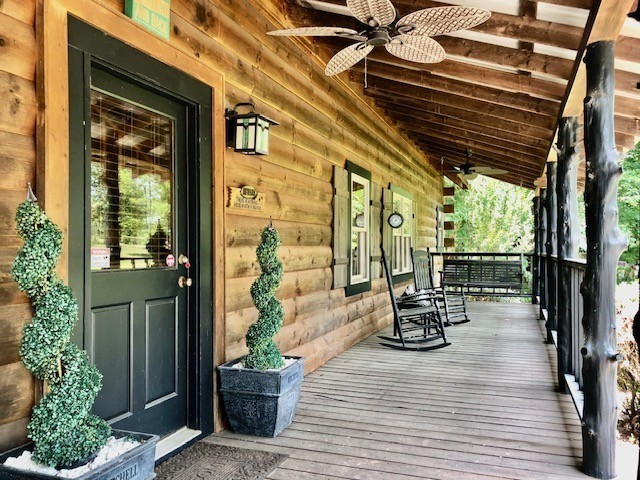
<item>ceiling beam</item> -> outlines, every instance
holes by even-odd
[[[530,169],[535,172],[536,166],[544,164],[544,157],[542,156],[539,161],[531,157],[526,157],[516,153],[508,149],[504,149],[466,138],[458,138],[447,134],[432,132],[407,132],[408,136],[416,141],[429,142],[459,149],[463,151],[469,148],[483,155],[488,158],[492,158],[496,160],[502,160],[507,164],[511,164],[511,170],[518,170],[519,168]]]
[[[521,135],[530,139],[549,139],[553,131],[551,127],[528,124],[516,117],[501,117],[494,113],[485,114],[481,112],[445,105],[429,99],[421,100],[416,98],[399,95],[394,96],[392,92],[380,91],[372,88],[366,90],[366,94],[373,98],[421,113],[425,112],[484,126],[488,124],[491,128]],[[532,123],[538,119],[532,118]]]
[[[624,36],[620,36],[617,40],[616,45],[616,50],[615,55],[616,59],[624,60],[637,63],[639,62],[638,52],[640,52],[640,39],[633,37]]]
[[[492,12],[492,16],[485,22],[471,30],[532,43],[538,43],[573,50],[578,50],[582,38],[583,28],[496,12]],[[343,15],[333,14],[307,8],[303,8],[296,12],[299,16],[293,21],[301,22],[305,25],[358,27],[354,19]],[[431,0],[394,0],[394,5],[402,16],[417,10],[428,8],[446,6],[451,5]],[[344,1],[339,0],[324,1],[328,3],[344,5]]]
[[[438,115],[417,113],[379,100],[375,103],[396,121],[411,125],[418,127],[426,125],[439,131],[447,131],[468,137],[476,138],[480,138],[498,145],[503,144],[507,147],[525,153],[540,155],[545,155],[546,149],[542,146],[546,146],[546,142],[539,140],[537,144],[526,144],[520,143],[523,137],[509,134],[505,132],[463,122],[459,122]]]
[[[532,149],[528,150],[524,147],[509,142],[485,135],[477,134],[471,136],[467,131],[428,122],[416,122],[410,117],[406,117],[399,115],[391,115],[401,129],[408,134],[415,133],[438,136],[440,138],[453,139],[453,143],[458,143],[458,140],[465,140],[472,141],[487,148],[500,149],[517,155],[521,158],[530,158],[530,162],[535,165],[539,163],[538,159],[545,157],[546,151],[534,150]]]
[[[486,102],[535,113],[543,113],[552,117],[556,116],[561,102],[556,102],[532,97],[524,94],[509,92],[496,88],[488,87],[419,71],[407,69],[400,69],[375,63],[367,65],[368,75],[393,81],[416,87],[425,88],[480,101]],[[360,64],[352,68],[352,72],[364,73],[364,68]]]
[[[466,160],[464,151],[455,150],[447,146],[416,138],[415,141],[417,146],[425,152],[429,156],[436,157],[440,159],[444,158],[446,164],[459,166],[465,163]],[[510,171],[511,174],[516,176],[520,175],[533,183],[538,174],[537,170],[529,168],[519,169],[515,172],[513,161],[507,162],[498,158],[485,156],[479,151],[473,150],[473,155],[470,160],[474,165],[500,168]],[[460,159],[460,162],[452,162],[451,159]]]
[[[376,49],[368,56],[368,60],[396,67],[407,68],[455,79],[474,84],[528,95],[533,97],[555,101],[561,101],[567,85],[517,73],[513,73],[446,59],[440,63],[419,64],[401,59],[390,54],[386,50]]]
[[[522,48],[518,49],[450,36],[440,36],[436,39],[443,47],[447,54],[492,63],[497,67],[502,66],[517,68],[523,71],[547,74],[564,79],[568,79],[572,73],[573,61],[566,59],[538,53]]]
[[[437,153],[439,160],[433,163],[439,163],[443,160],[451,165],[463,165],[466,161],[466,148],[442,142],[438,139],[430,138],[423,138],[415,135],[414,141],[422,148],[425,147],[431,149],[431,153]],[[471,162],[477,165],[498,167],[514,172],[515,165],[512,158],[506,159],[497,155],[489,154],[477,149],[472,149],[473,154]],[[514,174],[519,172],[524,174],[529,175],[533,178],[538,174],[538,170],[531,166],[525,165]]]
[[[481,123],[483,118],[480,118],[478,123],[469,122],[455,118],[414,109],[395,102],[391,99],[387,100],[381,98],[376,100],[376,104],[387,112],[395,117],[400,115],[418,122],[426,122],[433,123],[438,125],[447,126],[463,130],[470,135],[477,133],[500,139],[506,140],[522,147],[541,150],[546,152],[547,138],[542,139],[538,139],[521,135],[515,132],[510,132],[496,129],[491,126]]]

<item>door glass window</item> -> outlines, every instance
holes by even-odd
[[[393,255],[392,270],[394,275],[412,272],[413,268],[411,257],[411,253],[413,233],[413,204],[412,200],[394,191],[393,196],[393,211],[401,214],[404,218],[404,222],[401,228],[393,229]]]
[[[93,89],[91,93],[91,184],[90,193],[91,215],[91,270],[120,269],[137,269],[174,266],[175,261],[174,240],[174,216],[173,153],[174,119]]]

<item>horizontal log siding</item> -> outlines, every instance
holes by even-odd
[[[303,41],[269,37],[264,32],[290,24],[278,1],[236,0],[173,0],[171,43],[186,54],[225,74],[225,100],[228,106],[251,99],[259,110],[282,124],[272,129],[270,156],[250,158],[228,151],[225,160],[227,186],[253,185],[266,196],[266,210],[260,213],[228,210],[226,217],[226,357],[230,359],[244,353],[244,331],[257,318],[248,291],[259,272],[254,255],[262,228],[271,216],[284,241],[280,254],[285,266],[283,285],[278,293],[286,308],[285,326],[276,339],[285,352],[307,356],[308,372],[390,322],[391,312],[383,279],[373,280],[371,292],[345,298],[343,289],[331,290],[332,165],[343,166],[347,159],[371,171],[373,182],[384,186],[392,182],[412,192],[417,202],[417,248],[435,246],[435,207],[442,202],[440,177],[406,138],[375,116],[370,100],[354,101],[354,93],[362,86],[349,84],[345,73],[339,81],[328,79],[315,59],[315,49]],[[0,402],[0,450],[22,443],[34,393],[34,382],[18,360],[22,326],[31,319],[28,299],[18,291],[8,271],[20,243],[12,220],[17,206],[25,198],[24,186],[27,181],[35,182],[35,131],[37,107],[35,84],[36,43],[34,30],[35,0],[6,0],[0,4],[0,74],[0,162],[4,171],[0,181],[0,370],[2,380]],[[92,0],[97,4],[122,13],[124,0]]]
[[[344,289],[331,290],[332,165],[343,166],[347,159],[371,171],[373,182],[384,186],[391,182],[412,191],[417,201],[417,248],[435,246],[435,207],[442,202],[440,181],[437,175],[397,133],[372,119],[372,113],[364,103],[356,105],[349,93],[325,77],[321,67],[310,63],[306,52],[293,46],[291,40],[267,37],[263,32],[276,28],[268,19],[281,14],[277,5],[270,2],[260,5],[239,1],[229,5],[222,2],[209,2],[201,11],[188,0],[174,0],[174,10],[180,18],[174,20],[176,41],[185,42],[206,61],[215,56],[237,66],[231,71],[225,69],[227,105],[252,100],[260,112],[279,121],[281,125],[271,129],[271,155],[258,158],[228,152],[226,156],[227,186],[254,185],[266,198],[266,210],[261,213],[226,210],[226,359],[230,360],[246,353],[244,338],[247,329],[258,317],[249,295],[249,287],[259,273],[255,252],[261,230],[271,216],[284,239],[280,254],[285,273],[278,295],[285,308],[284,326],[276,339],[283,352],[306,356],[306,371],[311,371],[358,341],[389,323],[391,315],[385,281],[374,279],[371,292],[345,298]]]
[[[10,274],[10,266],[21,242],[15,229],[14,215],[18,205],[26,197],[25,182],[35,182],[35,133],[37,106],[35,84],[36,43],[34,26],[35,0],[10,0],[0,3],[0,102],[0,208],[0,451],[22,443],[26,440],[26,426],[34,398],[34,381],[20,361],[19,350],[24,324],[30,321],[32,311],[27,297],[19,291]]]

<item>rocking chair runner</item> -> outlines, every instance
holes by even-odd
[[[395,295],[391,274],[385,253],[382,249],[382,260],[386,275],[394,316],[394,333],[394,337],[379,336],[383,340],[394,343],[381,343],[381,345],[391,348],[414,351],[427,351],[445,347],[451,344],[446,339],[443,322],[433,297],[426,293],[419,293],[412,295],[403,296],[400,303]],[[436,345],[423,346],[422,344],[439,339],[443,342]]]
[[[412,257],[414,277],[414,282],[416,290],[425,290],[432,293],[436,299],[436,304],[444,309],[446,321],[445,326],[461,324],[470,322],[467,313],[466,301],[462,287],[459,291],[448,291],[442,287],[435,287],[434,284],[433,266],[431,254],[427,251],[417,251],[412,249],[411,253]],[[451,320],[461,318],[461,320],[453,321]]]

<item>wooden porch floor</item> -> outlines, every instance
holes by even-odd
[[[555,363],[553,347],[545,344],[542,325],[536,318],[537,307],[531,305],[470,302],[471,323],[447,328],[452,346],[431,352],[402,352],[379,346],[377,336],[373,335],[327,363],[306,377],[298,412],[293,424],[276,439],[249,437],[226,432],[209,437],[206,442],[285,453],[290,456],[269,478],[282,480],[329,479],[483,479],[487,478],[530,479],[590,478],[580,473],[581,453],[580,426],[570,397],[555,392]]]

